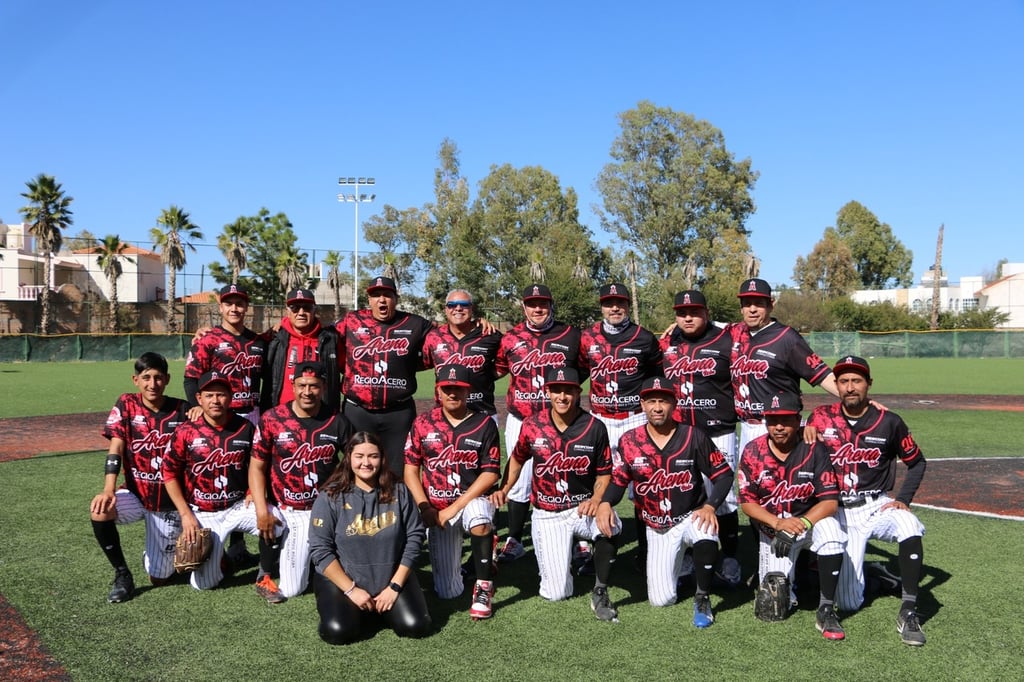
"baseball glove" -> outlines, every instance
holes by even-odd
[[[789,556],[796,538],[794,535],[786,531],[778,531],[772,541],[771,546],[774,553],[777,558],[783,558]]]
[[[194,570],[203,564],[209,557],[212,551],[213,540],[210,528],[199,528],[196,542],[187,542],[184,533],[179,536],[175,546],[174,567],[178,573]]]
[[[790,599],[790,583],[788,578],[785,574],[778,572],[769,572],[764,578],[755,596],[754,608],[756,617],[764,622],[779,622],[785,620],[788,616],[791,608]]]

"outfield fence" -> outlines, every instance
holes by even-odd
[[[837,357],[850,354],[864,357],[929,358],[1024,358],[1024,330],[959,330],[954,331],[921,332],[905,331],[879,333],[865,332],[812,332],[805,335],[812,348],[822,357]],[[170,359],[183,359],[189,352],[192,334],[132,334],[0,335],[0,362],[18,362],[115,361],[130,360],[147,351],[159,352]]]

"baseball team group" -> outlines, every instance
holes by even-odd
[[[927,464],[903,419],[870,398],[871,370],[866,359],[848,355],[829,368],[794,329],[773,319],[773,292],[765,280],[748,278],[739,288],[741,323],[710,322],[705,296],[698,290],[681,291],[674,298],[675,325],[655,334],[632,321],[626,285],[611,282],[599,288],[601,321],[582,330],[558,321],[552,293],[541,283],[522,290],[523,320],[503,334],[476,313],[470,291],[452,290],[444,300],[444,324],[401,310],[394,280],[376,276],[366,289],[368,305],[329,325],[321,322],[312,291],[300,288],[287,294],[287,316],[273,329],[260,334],[245,327],[250,297],[240,284],[219,290],[220,325],[197,332],[184,368],[184,400],[164,394],[171,379],[165,357],[146,352],[137,359],[132,380],[138,391],[121,395],[108,417],[104,489],[90,503],[94,534],[116,573],[108,601],[131,600],[136,586],[121,547],[117,524],[145,521],[144,568],[154,586],[175,579],[175,546],[210,536],[210,557],[184,574],[196,590],[216,588],[227,573],[257,565],[256,592],[272,604],[300,595],[312,584],[324,642],[349,643],[384,625],[409,638],[429,635],[434,627],[415,567],[428,552],[434,591],[440,599],[455,599],[471,584],[469,614],[475,621],[492,617],[499,565],[527,557],[526,540],[532,545],[543,600],[572,597],[575,576],[594,576],[590,605],[597,620],[619,622],[608,590],[624,533],[616,508],[625,496],[635,509],[638,569],[645,574],[649,604],[664,608],[693,589],[693,626],[714,625],[713,590],[752,585],[757,618],[781,621],[796,607],[796,579],[818,574],[817,630],[828,640],[845,639],[839,612],[857,612],[865,600],[865,556],[869,539],[898,543],[897,633],[911,647],[926,643],[916,606],[923,565],[923,526],[909,507]],[[758,548],[755,574],[742,576],[739,510],[743,510]],[[435,405],[416,414],[417,371],[435,369]],[[803,415],[801,380],[829,392],[837,401]],[[508,375],[507,416],[500,421],[495,406],[495,380]],[[244,534],[258,535],[258,556],[247,551]],[[896,460],[908,468],[895,493]],[[508,529],[495,523],[503,506]],[[581,401],[589,378],[588,410]],[[462,561],[467,534],[470,559]]]

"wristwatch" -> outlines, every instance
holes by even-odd
[[[403,586],[395,582],[391,582],[389,586],[390,588],[391,589],[397,593],[401,593],[403,589]]]

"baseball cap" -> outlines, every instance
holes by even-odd
[[[545,385],[569,385],[577,387],[581,386],[577,370],[569,367],[554,367],[547,370],[545,374]]]
[[[662,376],[654,376],[645,380],[641,386],[639,395],[642,399],[651,394],[668,394],[674,398],[676,394],[676,387],[674,382]]]
[[[303,288],[297,288],[288,292],[286,300],[286,304],[290,304],[294,302],[307,302],[315,304],[315,300],[313,292],[311,290]]]
[[[674,307],[676,309],[691,307],[698,307],[707,308],[706,298],[700,291],[694,290],[687,290],[675,294]]]
[[[802,410],[802,403],[799,395],[791,392],[778,392],[771,397],[761,412],[765,415],[799,415]]]
[[[294,376],[296,379],[303,376],[311,376],[326,382],[326,369],[323,363],[316,361],[304,361],[296,364]]]
[[[624,299],[628,302],[630,298],[626,285],[617,282],[613,282],[600,287],[599,294],[599,300],[603,302],[608,299]]]
[[[218,293],[218,300],[222,302],[227,297],[233,295],[240,296],[247,302],[251,299],[246,288],[238,284],[228,284],[220,289]]]
[[[436,380],[435,385],[439,387],[446,386],[459,386],[468,388],[471,386],[470,381],[470,369],[464,365],[452,364],[439,366],[436,371]]]
[[[394,280],[389,277],[379,276],[372,279],[367,286],[366,291],[369,292],[374,290],[385,289],[395,293],[397,293],[397,289]]]
[[[201,375],[198,384],[198,391],[204,391],[212,385],[217,384],[225,385],[230,391],[231,387],[230,382],[227,376],[216,371],[210,371]]]
[[[546,285],[540,284],[532,284],[523,289],[522,295],[522,300],[539,299],[544,299],[550,301],[554,301],[550,290]]]
[[[864,359],[856,356],[846,356],[834,365],[833,370],[834,375],[838,376],[843,373],[850,372],[854,372],[860,374],[869,380],[871,379],[869,363]]]
[[[772,290],[769,284],[763,279],[752,278],[746,280],[740,285],[738,297],[761,297],[772,298]]]

